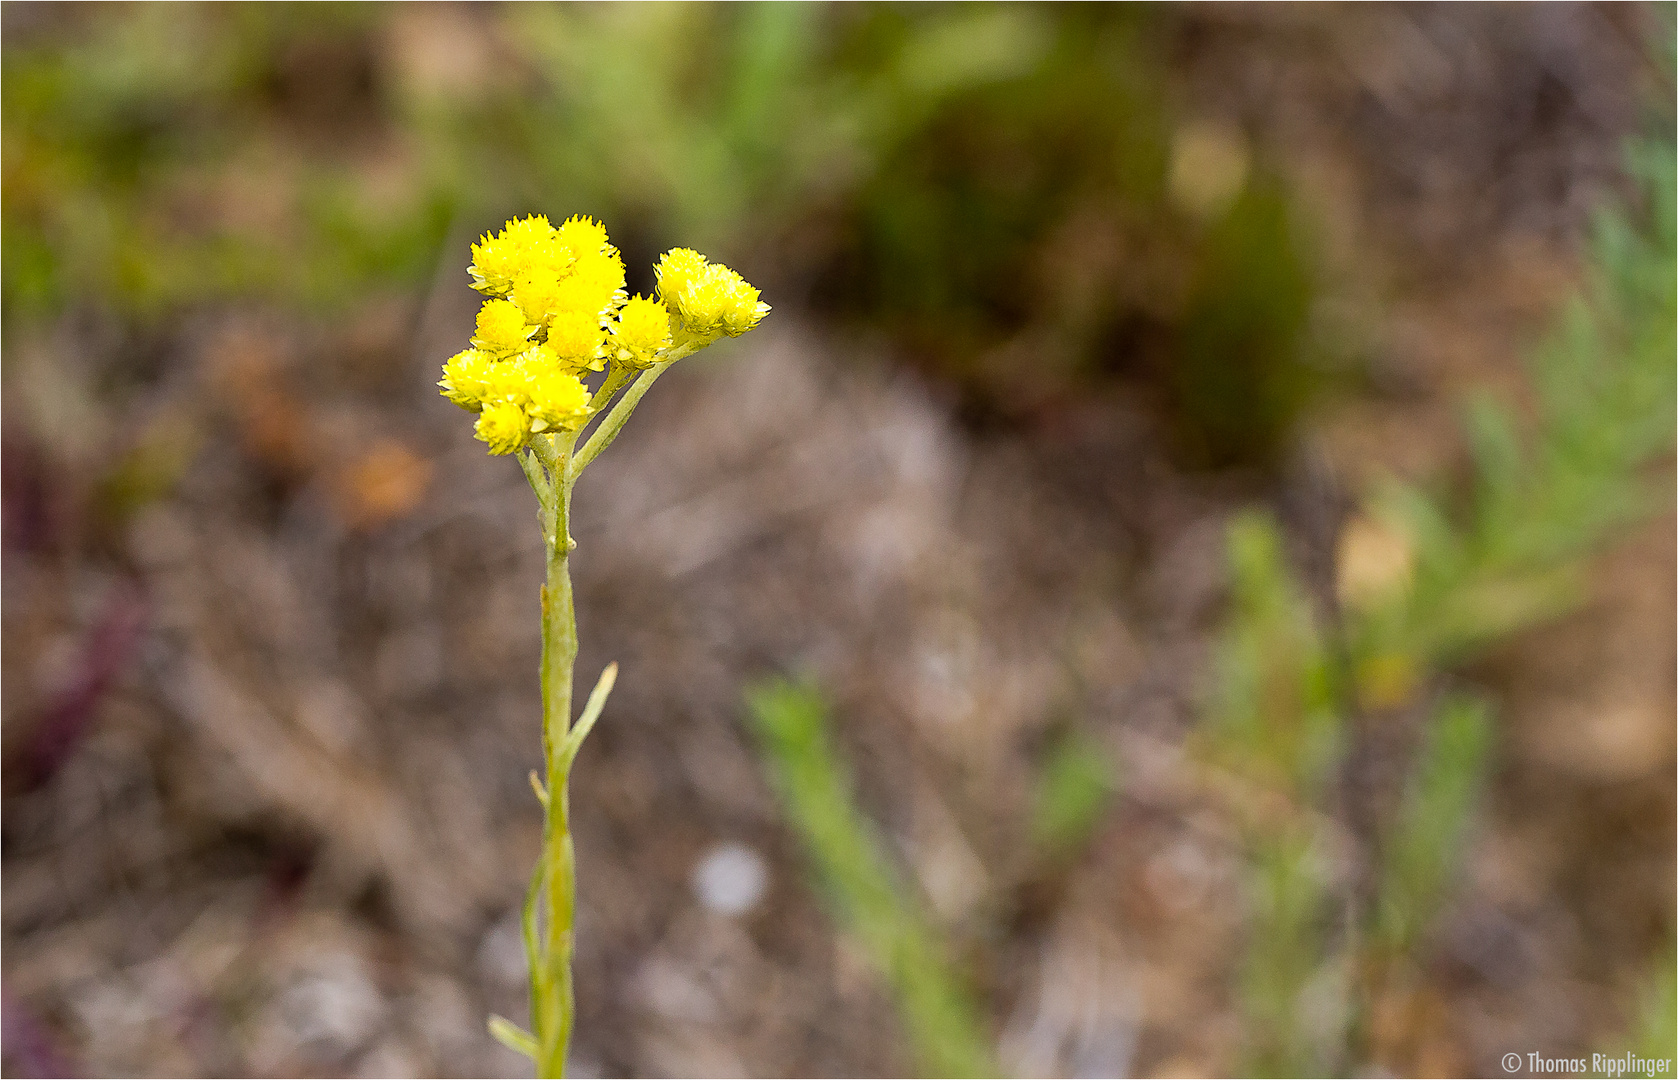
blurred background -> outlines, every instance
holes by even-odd
[[[573,778],[580,884],[576,1076],[901,1075],[1500,1074],[1503,1054],[1671,1053],[1675,835],[1671,12],[1645,6],[5,4],[0,10],[3,289],[3,992],[7,1075],[529,1075],[484,1029],[485,1014],[526,1015],[517,911],[537,848],[539,530],[520,471],[487,455],[433,383],[470,334],[469,242],[516,213],[603,218],[642,292],[659,251],[691,245],[739,269],[776,309],[760,330],[673,369],[576,496],[580,681],[617,660],[620,682]]]

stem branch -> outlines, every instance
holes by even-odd
[[[628,388],[572,459],[567,475],[567,483],[573,482],[579,473],[613,441],[651,385],[675,361],[667,360],[645,370]]]

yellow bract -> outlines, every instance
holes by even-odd
[[[755,327],[770,311],[770,306],[760,300],[760,291],[748,283],[735,272],[728,268],[719,266],[717,269],[727,274],[729,280],[724,301],[721,307],[720,316],[723,332],[729,336],[739,336]]]
[[[496,455],[516,452],[536,434],[579,430],[594,412],[584,374],[603,370],[609,360],[624,370],[647,368],[691,353],[723,335],[736,336],[754,327],[770,309],[755,289],[732,270],[689,249],[672,249],[656,265],[657,299],[626,298],[624,266],[603,225],[586,216],[572,216],[556,229],[544,215],[511,220],[500,232],[474,243],[469,271],[474,288],[488,297],[478,314],[472,347],[446,361],[439,387],[446,398],[479,415],[476,434]]]
[[[522,408],[528,405],[530,398],[530,383],[548,368],[541,363],[541,356],[535,349],[506,361],[494,363],[485,378],[484,407],[488,408],[490,404],[501,402],[511,403]]]
[[[623,302],[624,270],[621,260],[615,251],[580,256],[569,274],[559,280],[554,296],[555,311],[589,312],[608,316]]]
[[[541,271],[521,271],[514,277],[508,294],[512,302],[536,324],[546,324],[560,309],[561,278],[557,274]]]

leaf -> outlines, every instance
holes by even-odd
[[[536,1040],[531,1034],[499,1015],[490,1015],[487,1025],[490,1034],[505,1047],[535,1061],[538,1051]]]

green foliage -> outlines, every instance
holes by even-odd
[[[1325,381],[1326,374],[1308,327],[1320,289],[1289,194],[1273,177],[1252,181],[1223,218],[1204,237],[1194,284],[1182,312],[1180,338],[1169,381],[1171,399],[1180,418],[1180,436],[1198,459],[1215,464],[1265,458],[1282,446],[1297,415]]]
[[[130,314],[147,315],[209,299],[258,294],[325,304],[350,302],[371,288],[414,281],[429,268],[453,211],[453,198],[420,176],[398,193],[376,192],[342,149],[347,133],[316,147],[294,133],[295,124],[355,112],[357,66],[368,62],[371,9],[340,5],[262,5],[206,6],[138,4],[78,20],[58,36],[9,46],[0,79],[0,110],[4,123],[3,299],[7,313],[44,315],[74,302],[105,301]]]
[[[968,9],[929,16],[799,5],[665,5],[623,9],[543,5],[518,9],[511,17],[510,34],[532,57],[540,91],[487,99],[472,114],[508,118],[487,128],[442,113],[446,140],[472,139],[466,150],[507,159],[519,199],[562,193],[638,216],[653,233],[679,235],[703,246],[758,241],[845,193],[873,169],[882,153],[911,134],[922,117],[948,96],[1008,74],[1030,59],[1037,17],[1013,8]]]
[[[1625,213],[1606,211],[1596,216],[1586,293],[1569,304],[1556,331],[1535,353],[1531,369],[1540,397],[1530,436],[1523,439],[1510,411],[1488,400],[1475,400],[1465,423],[1476,467],[1466,509],[1452,515],[1448,496],[1394,483],[1378,497],[1377,511],[1416,541],[1414,588],[1368,620],[1355,647],[1453,661],[1504,634],[1564,609],[1579,598],[1575,560],[1609,532],[1645,514],[1656,496],[1642,463],[1672,445],[1678,372],[1672,357],[1678,350],[1673,206],[1674,178],[1672,143],[1636,145],[1629,159],[1646,199],[1641,226]]]
[[[1230,619],[1216,656],[1216,692],[1207,717],[1216,760],[1297,802],[1310,804],[1330,778],[1343,738],[1336,669],[1310,608],[1289,571],[1279,531],[1267,517],[1257,513],[1241,516],[1229,526],[1228,545],[1232,590]]]
[[[918,338],[967,361],[1025,325],[1037,300],[1054,288],[1030,267],[1036,249],[1078,204],[1120,194],[1119,214],[1157,207],[1163,200],[1169,132],[1157,67],[1146,59],[1136,14],[1119,10],[1063,9],[1052,17],[1042,8],[997,6],[974,10],[958,23],[928,13],[879,15],[870,36],[877,41],[900,39],[905,71],[916,85],[934,87],[940,95],[899,113],[905,137],[884,148],[877,168],[860,188],[848,221],[860,270],[851,281],[858,303],[914,330]]]
[[[1667,950],[1657,959],[1655,970],[1642,986],[1635,1023],[1630,1039],[1605,1044],[1600,1054],[1607,1059],[1623,1059],[1627,1053],[1646,1062],[1667,1062],[1664,1070],[1654,1068],[1627,1071],[1595,1069],[1592,1075],[1645,1077],[1670,1076],[1678,1059],[1678,962],[1669,943]]]
[[[1118,369],[1156,384],[1186,455],[1206,465],[1268,458],[1324,379],[1308,316],[1322,290],[1293,194],[1262,162],[1252,164],[1241,132],[1228,133],[1239,161],[1229,202],[1191,213],[1172,190],[1173,155],[1183,128],[1172,115],[1163,63],[1176,22],[1159,10],[1121,7],[986,8],[992,22],[1014,21],[1012,65],[994,65],[988,78],[952,88],[887,147],[844,211],[840,267],[825,278],[842,304],[890,326],[925,363],[957,380],[980,411],[1021,416],[1056,396],[1082,392]],[[940,15],[905,23],[932,36]],[[1028,361],[1033,378],[1023,388],[1019,367]]]
[[[1086,842],[1116,789],[1117,781],[1110,759],[1103,746],[1073,732],[1053,743],[1039,775],[1031,831],[1035,847],[1052,855],[1062,855],[1072,852]]]
[[[927,1076],[999,1076],[970,992],[948,962],[935,926],[894,869],[876,829],[854,804],[848,772],[831,738],[827,706],[812,686],[772,680],[747,691],[748,712],[768,769],[790,824],[803,842],[835,917],[864,947],[893,988],[920,1070]]]
[[[787,821],[803,842],[820,887],[838,923],[861,943],[896,993],[899,1012],[924,1076],[999,1075],[972,993],[950,963],[941,930],[896,869],[875,826],[854,804],[848,770],[832,740],[827,706],[814,686],[774,679],[748,689],[747,702],[751,724]],[[1035,849],[1049,860],[1065,858],[1086,842],[1116,789],[1117,779],[1106,751],[1092,740],[1073,731],[1053,742],[1039,772],[1031,829]]]
[[[1231,523],[1228,536],[1232,610],[1215,659],[1217,676],[1206,718],[1204,750],[1211,759],[1240,778],[1257,794],[1248,826],[1252,863],[1250,944],[1242,965],[1240,990],[1252,1037],[1248,1065],[1259,1075],[1313,1075],[1330,1067],[1308,989],[1329,975],[1332,899],[1320,820],[1313,812],[1334,774],[1344,736],[1334,663],[1308,603],[1289,571],[1280,532],[1267,516],[1252,512]]]
[[[1660,1060],[1678,1064],[1678,964],[1670,948],[1659,960],[1656,973],[1650,978],[1644,993],[1635,1044],[1639,1056],[1645,1059]]]
[[[1248,824],[1254,907],[1242,987],[1254,1071],[1283,1076],[1357,1065],[1350,1040],[1387,974],[1413,963],[1447,895],[1468,834],[1492,741],[1486,706],[1454,694],[1425,706],[1423,733],[1397,813],[1366,838],[1381,855],[1367,905],[1315,867],[1337,806],[1326,784],[1341,771],[1346,720],[1364,712],[1414,705],[1429,680],[1501,636],[1565,610],[1581,596],[1580,559],[1610,534],[1665,501],[1644,466],[1673,445],[1678,317],[1678,249],[1674,229],[1674,153],[1671,133],[1635,147],[1629,159],[1646,201],[1641,208],[1597,215],[1585,294],[1568,306],[1555,333],[1533,355],[1539,408],[1526,426],[1490,398],[1475,399],[1465,411],[1465,431],[1472,453],[1471,481],[1462,497],[1394,481],[1377,493],[1372,504],[1408,556],[1406,569],[1375,596],[1349,597],[1337,624],[1319,617],[1293,581],[1276,527],[1263,515],[1244,516],[1229,528],[1232,598],[1204,729],[1208,756],[1257,787]],[[1354,1015],[1339,1023],[1312,989],[1356,971]],[[1669,981],[1654,991],[1650,1041],[1671,1047]],[[1346,933],[1331,933],[1337,909],[1352,912]]]
[[[1409,788],[1388,834],[1374,925],[1374,946],[1395,955],[1408,955],[1416,949],[1448,891],[1483,778],[1491,735],[1489,712],[1483,704],[1467,698],[1449,698],[1437,707],[1426,734],[1426,742],[1414,762]]]
[[[1343,965],[1330,952],[1332,896],[1327,870],[1310,828],[1297,822],[1293,827],[1276,828],[1259,838],[1251,851],[1252,871],[1249,881],[1252,916],[1249,943],[1240,972],[1240,998],[1249,1029],[1248,1069],[1259,1076],[1306,1076],[1330,1074],[1338,1067],[1345,1026],[1344,1006]]]

